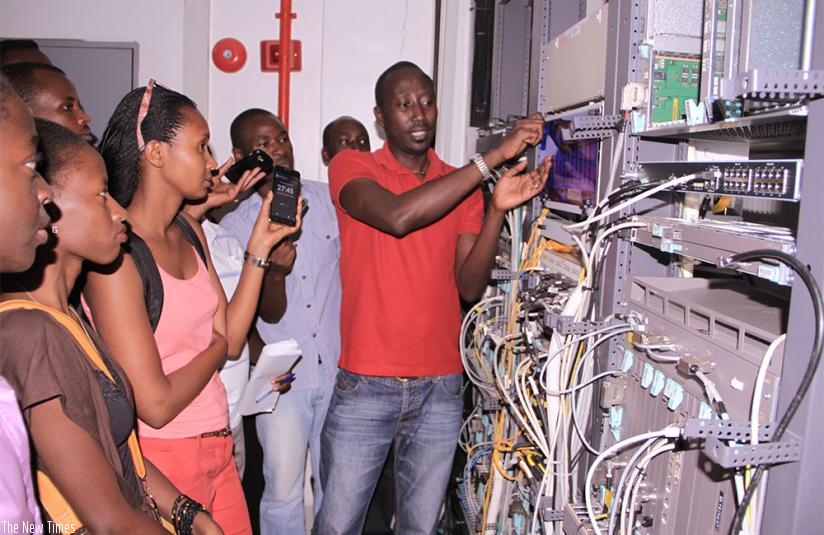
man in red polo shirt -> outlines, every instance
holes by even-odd
[[[506,212],[533,197],[544,187],[550,164],[547,159],[534,171],[524,172],[523,162],[503,175],[495,187],[486,216],[478,185],[498,166],[541,140],[544,122],[539,113],[518,122],[498,146],[458,170],[443,162],[431,147],[435,135],[437,110],[432,79],[410,62],[399,62],[385,71],[377,80],[375,116],[388,141],[376,153],[342,151],[329,164],[330,189],[340,228],[342,297],[341,322],[342,349],[335,389],[321,437],[321,475],[324,497],[315,527],[320,535],[353,534],[361,532],[368,503],[390,446],[394,441],[397,494],[396,533],[433,533],[448,480],[462,418],[462,368],[458,341],[461,319],[460,299],[472,302],[481,296],[487,284]]]

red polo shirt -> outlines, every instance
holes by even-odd
[[[421,182],[412,172],[402,167],[385,145],[373,154],[350,150],[337,154],[329,166],[329,180],[332,199],[337,212],[341,243],[340,271],[343,291],[341,310],[341,368],[357,374],[384,376],[425,376],[461,373],[463,369],[459,352],[459,334],[462,317],[454,270],[457,240],[460,234],[478,234],[483,223],[483,199],[478,188],[443,218],[400,239],[380,231],[353,218],[342,209],[338,201],[340,191],[352,178],[370,178],[391,192],[399,194],[419,186]],[[435,180],[454,169],[439,159],[431,148],[428,154],[430,164],[424,182]]]

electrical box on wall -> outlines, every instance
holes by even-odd
[[[260,42],[261,58],[261,72],[274,72],[278,71],[282,56],[281,49],[281,44],[279,40],[266,40]],[[302,48],[300,40],[291,40],[291,56],[289,66],[290,71],[302,71]]]

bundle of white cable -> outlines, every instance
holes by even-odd
[[[624,222],[602,230],[598,233],[587,255],[585,256],[586,260],[585,266],[586,272],[586,286],[590,288],[593,286],[594,274],[594,269],[595,259],[601,257],[600,253],[601,246],[605,238],[611,234],[629,228],[637,228],[647,226],[643,223],[639,222]],[[574,236],[580,247],[585,247],[578,236]]]
[[[608,523],[608,534],[614,533],[615,518],[619,509],[623,511],[626,501],[623,495],[624,484],[628,480],[628,476],[633,469],[638,459],[644,452],[655,443],[659,441],[668,441],[664,438],[650,438],[641,446],[637,449],[629,459],[624,468],[618,483],[613,494]]]
[[[584,489],[586,507],[589,520],[596,535],[601,535],[601,531],[598,525],[593,507],[592,498],[592,481],[597,467],[606,459],[610,457],[619,451],[638,443],[644,442],[652,438],[656,438],[663,437],[671,439],[678,438],[682,430],[675,426],[668,426],[663,429],[633,436],[618,442],[609,447],[597,456],[587,473]]]
[[[675,443],[667,443],[665,444],[659,444],[650,449],[641,459],[637,465],[635,474],[633,474],[635,481],[628,485],[627,490],[631,489],[627,503],[626,515],[621,515],[621,535],[625,535],[631,530],[634,523],[635,512],[637,508],[637,499],[640,486],[645,476],[647,467],[653,458],[663,453],[671,451],[675,448]]]
[[[503,306],[503,296],[494,296],[478,302],[466,315],[462,323],[459,341],[461,358],[465,370],[470,381],[474,384],[483,392],[489,394],[494,391],[494,380],[492,372],[489,368],[486,360],[473,358],[471,348],[467,348],[465,343],[469,326],[475,323],[476,327],[475,334],[472,338],[475,342],[475,354],[481,350],[477,334],[483,326],[482,316],[493,308]]]
[[[596,337],[600,335],[604,335],[608,338],[620,332],[626,332],[631,329],[629,325],[625,323],[619,323],[610,325],[579,336],[568,336],[569,340],[553,351],[552,343],[547,353],[547,361],[545,362],[539,375],[539,380],[542,388],[548,392],[557,392],[559,388],[553,388],[550,379],[552,376],[548,367],[563,351],[572,347],[588,339]]]
[[[565,225],[562,228],[570,233],[587,227],[591,225],[607,218],[613,214],[618,213],[629,207],[629,206],[669,188],[675,187],[693,180],[698,177],[694,174],[690,174],[684,176],[678,177],[663,183],[623,202],[601,213],[597,216],[594,215],[589,217],[585,220],[577,223]]]
[[[505,480],[500,472],[496,470],[492,470],[492,480],[490,483],[492,486],[492,494],[490,498],[488,508],[485,516],[487,525],[482,527],[482,533],[485,535],[495,535],[497,523],[495,521],[501,509],[502,499],[505,488]]]
[[[538,439],[536,445],[540,448],[542,455],[546,458],[549,454],[549,448],[544,431],[532,405],[529,401],[530,395],[527,385],[528,377],[531,376],[532,364],[532,359],[526,358],[519,364],[515,374],[516,391],[519,400],[520,408],[513,408],[518,414],[523,413],[525,419],[528,423],[528,431]]]
[[[547,360],[542,367],[539,376],[539,383],[544,390],[560,390],[562,379],[565,375],[568,361],[569,350],[575,342],[571,336],[565,336],[555,331],[550,338],[547,350]],[[554,431],[549,438],[552,456],[548,458],[562,466],[567,467],[568,452],[566,451],[567,441],[564,431],[567,427],[566,419],[561,410],[561,402],[559,398],[545,395],[547,422],[547,427]],[[582,307],[585,302],[583,284],[579,283],[571,293],[561,313],[564,316],[580,317]],[[556,503],[565,503],[568,498],[565,477],[556,481],[555,476],[551,475],[548,481],[548,487],[553,493]]]
[[[499,391],[510,408],[512,413],[530,439],[541,451],[544,456],[548,456],[549,448],[545,436],[539,422],[534,422],[528,421],[526,416],[522,413],[521,409],[513,399],[509,392],[509,385],[510,377],[501,375],[500,366],[498,362],[493,362],[493,368],[496,382]],[[504,342],[503,340],[497,344],[492,356],[497,360],[497,356],[503,346]]]
[[[564,400],[552,394],[560,390],[561,382],[571,379],[571,384],[574,388],[578,374],[584,374],[583,382],[591,377],[592,365],[587,356],[601,343],[615,334],[629,330],[626,324],[616,324],[579,336],[571,336],[562,337],[554,335],[553,340],[566,340],[550,354],[540,373],[539,379],[544,390],[547,407],[560,407]],[[568,414],[559,410],[554,413],[549,421],[553,430],[551,450],[554,454],[552,460],[568,474],[571,470],[570,462],[583,444],[591,449],[590,445],[582,440],[576,416],[591,402],[591,395],[580,396],[570,407]],[[565,504],[572,494],[568,486],[568,478],[562,477],[557,480],[551,479],[548,488],[555,488],[555,501],[559,504]],[[576,359],[575,350],[579,344],[600,334],[605,335],[589,345],[580,358]],[[582,314],[580,308],[574,313],[579,319]],[[580,366],[573,370],[576,360]],[[550,343],[550,352],[554,347]]]
[[[616,335],[625,333],[631,330],[629,327],[621,327],[619,324],[618,329],[613,329],[610,333],[600,337],[591,344],[581,356],[579,366],[575,369],[571,378],[571,385],[577,383],[577,377],[585,362],[591,364],[591,360],[585,359],[596,350],[599,345]],[[582,444],[593,454],[597,455],[599,451],[592,447],[586,439],[584,435],[584,431],[580,426],[576,415],[581,412],[586,412],[584,407],[576,407],[576,403],[571,403],[572,424]]]
[[[763,399],[763,390],[767,372],[778,347],[786,341],[786,332],[777,337],[769,346],[761,360],[756,379],[753,392],[750,415],[750,442],[753,446],[758,444],[761,399]],[[763,482],[752,502],[743,533],[756,534],[761,521],[760,516],[763,511],[763,490],[766,486],[766,479],[769,473],[765,473]]]

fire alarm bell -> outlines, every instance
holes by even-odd
[[[237,72],[245,65],[247,57],[247,53],[246,49],[242,43],[236,39],[232,38],[225,38],[218,41],[214,46],[212,50],[212,60],[216,67],[224,72],[231,73]]]

